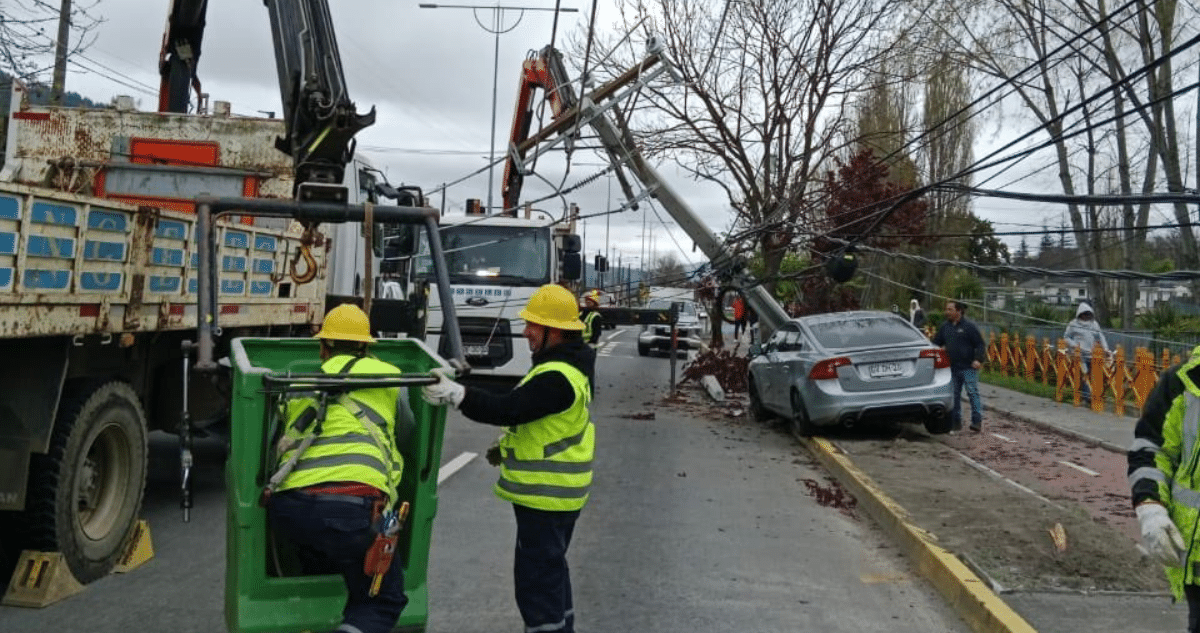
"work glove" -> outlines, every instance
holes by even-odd
[[[421,395],[424,401],[433,406],[449,405],[456,408],[460,405],[465,395],[465,387],[449,378],[447,370],[442,369],[434,369],[432,373],[439,381],[433,384],[422,387]]]
[[[487,450],[485,455],[488,463],[493,466],[499,466],[502,461],[502,453],[499,444],[497,444],[492,446]]]
[[[1187,548],[1182,536],[1170,517],[1167,510],[1163,505],[1153,502],[1147,502],[1136,506],[1135,510],[1139,521],[1143,545],[1149,554],[1165,566],[1178,567],[1182,565],[1182,557]]]

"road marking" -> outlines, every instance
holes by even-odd
[[[1003,441],[1013,443],[1017,442],[1015,440],[1000,434],[994,433],[989,433],[993,436]]]
[[[463,452],[444,465],[440,467],[437,482],[439,485],[462,468],[478,455],[472,452]]]
[[[1007,477],[985,465],[974,460],[968,456],[956,450],[955,453],[965,462],[969,465],[1000,481],[1002,481],[1060,510],[1066,511],[1065,508],[1031,489]]]
[[[1089,475],[1094,476],[1098,476],[1100,473],[1076,464],[1061,460],[1056,463],[1058,463],[1067,466]]]

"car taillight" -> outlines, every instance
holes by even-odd
[[[851,364],[850,359],[845,357],[837,357],[821,361],[814,365],[809,374],[809,378],[814,380],[837,379],[837,368],[841,366]]]
[[[930,358],[934,359],[934,365],[935,369],[950,368],[950,363],[947,353],[942,349],[928,349],[920,351],[920,358]]]

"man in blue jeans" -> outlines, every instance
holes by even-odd
[[[986,346],[977,327],[965,318],[966,304],[952,300],[946,303],[944,312],[946,320],[939,328],[931,342],[945,349],[950,360],[951,366],[953,389],[952,422],[951,431],[956,432],[962,429],[962,413],[961,396],[964,385],[971,405],[971,430],[978,433],[982,428],[982,406],[978,389],[978,371],[986,357]]]

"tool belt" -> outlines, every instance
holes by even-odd
[[[376,525],[377,537],[365,554],[363,570],[365,575],[373,577],[368,593],[370,597],[376,596],[380,589],[383,577],[389,570],[393,560],[397,546],[399,533],[407,516],[410,505],[407,501],[401,503],[395,511],[383,511],[386,501],[381,498],[376,502],[374,516],[372,523]]]

